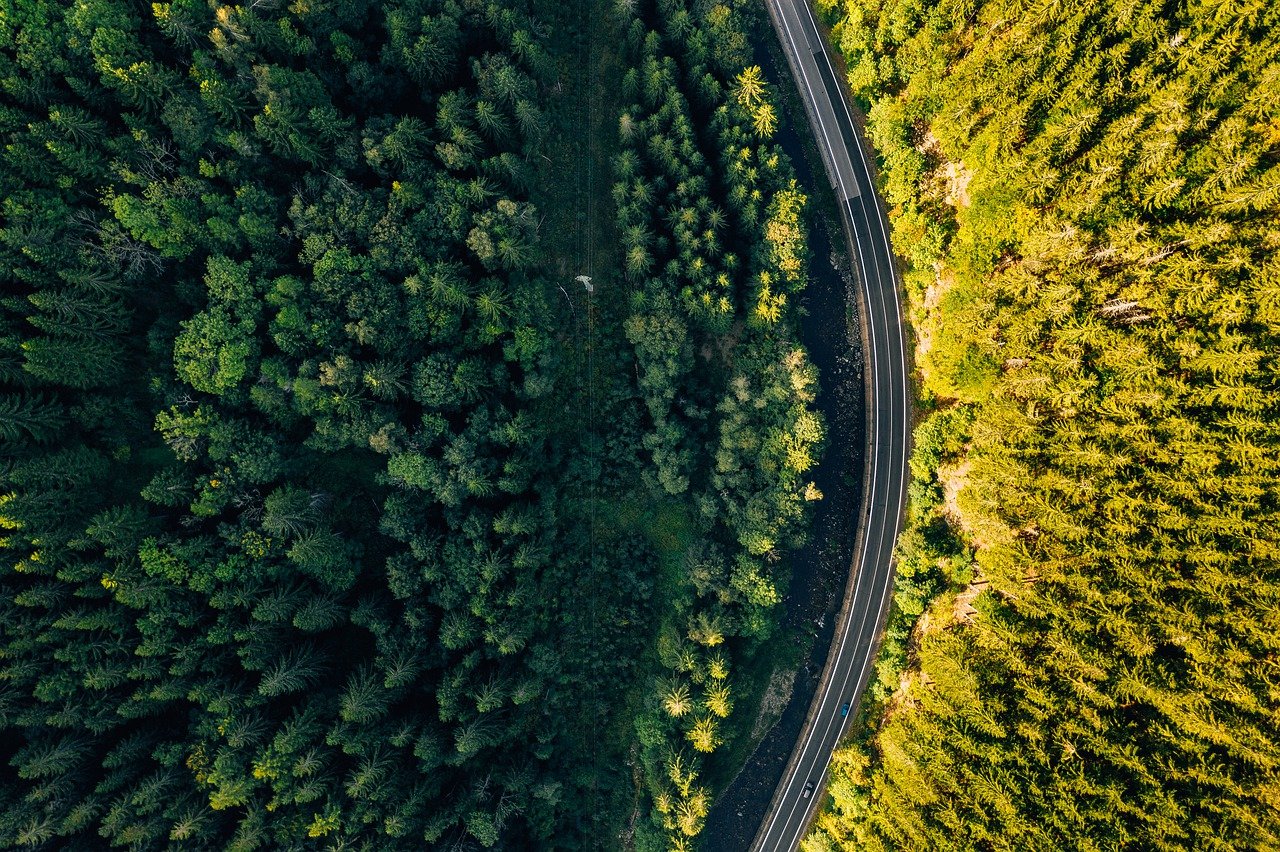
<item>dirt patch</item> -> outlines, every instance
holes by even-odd
[[[925,357],[931,348],[933,332],[932,325],[929,321],[930,314],[937,309],[944,295],[955,284],[955,274],[950,268],[939,265],[934,281],[926,287],[920,307],[920,314],[926,319],[915,326],[915,343],[914,361],[923,370],[926,363]]]
[[[965,589],[956,595],[952,609],[952,622],[962,622],[967,623],[973,621],[978,615],[978,611],[973,605],[974,600],[989,587],[989,582],[986,578],[978,576]]]
[[[967,526],[958,504],[959,493],[967,483],[971,463],[966,459],[957,465],[952,466],[942,465],[938,471],[938,480],[943,492],[943,512],[956,528],[962,530],[971,541],[973,531]]]
[[[942,173],[946,180],[946,194],[943,201],[952,206],[968,208],[971,203],[968,188],[973,176],[973,171],[965,167],[963,161],[947,162],[942,169]]]
[[[937,137],[928,129],[915,148],[931,162],[940,164],[930,171],[924,182],[928,194],[935,198],[941,195],[944,202],[950,206],[968,208],[971,203],[968,188],[973,176],[973,171],[965,166],[964,161],[952,161],[948,160]]]
[[[761,701],[760,709],[749,738],[753,741],[758,741],[781,717],[790,699],[798,671],[793,668],[778,668],[773,672]]]

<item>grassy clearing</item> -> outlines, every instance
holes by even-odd
[[[553,267],[566,278],[566,286],[577,274],[591,274],[598,285],[595,294],[600,301],[619,299],[614,211],[610,196],[611,160],[617,150],[618,87],[610,82],[620,79],[626,69],[616,47],[622,40],[609,3],[602,0],[579,0],[567,3],[545,4],[545,13],[554,23],[559,73],[551,94],[552,129],[540,167],[543,174],[543,192],[539,205],[545,216],[542,229],[543,247]]]

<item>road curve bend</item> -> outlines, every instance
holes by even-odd
[[[858,265],[867,384],[867,462],[854,553],[840,622],[836,628],[821,681],[790,760],[751,847],[752,852],[789,852],[796,849],[821,799],[831,755],[853,717],[861,694],[869,679],[893,584],[892,552],[903,520],[910,435],[907,357],[899,289],[886,223],[862,145],[826,44],[807,0],[767,0],[767,5],[804,105],[842,216],[851,255]]]

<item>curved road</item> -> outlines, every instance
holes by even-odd
[[[870,674],[893,583],[892,551],[901,525],[904,507],[910,430],[906,351],[897,281],[885,220],[856,129],[819,29],[806,0],[767,0],[768,8],[804,104],[844,220],[845,231],[859,268],[868,383],[867,428],[869,451],[854,556],[843,607],[821,681],[795,749],[751,848],[757,852],[787,852],[796,848],[821,800],[831,755],[852,718]],[[848,717],[841,713],[847,702]]]

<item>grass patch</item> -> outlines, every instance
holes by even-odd
[[[660,503],[649,514],[649,518],[643,530],[646,536],[657,552],[666,567],[682,567],[684,558],[694,539],[695,531],[687,506],[669,501]]]

